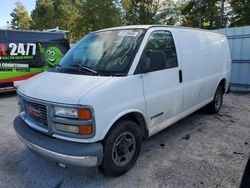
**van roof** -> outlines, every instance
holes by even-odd
[[[194,30],[205,31],[214,33],[213,31],[197,28],[185,27],[181,26],[167,25],[131,25],[127,26],[123,26],[113,27],[105,29],[102,29],[94,32],[107,31],[112,30],[127,29],[148,29],[154,27],[159,27],[174,28],[183,29]]]
[[[10,30],[4,30],[0,29],[0,39],[3,40],[14,40],[19,41],[24,40],[33,41],[37,40],[41,41],[54,40],[65,40],[66,38],[66,37],[65,33],[61,32],[50,32],[32,31],[28,31]]]

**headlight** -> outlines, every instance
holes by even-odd
[[[54,122],[54,128],[59,131],[69,133],[83,135],[92,135],[94,131],[93,126],[93,117],[91,109],[85,108],[64,107],[60,106],[54,106],[53,110],[54,112],[54,116],[57,117],[61,117],[68,118],[74,120],[69,123],[66,119],[65,122],[65,124],[61,122]],[[90,120],[88,125],[85,124],[81,125],[78,120]]]
[[[66,125],[57,123],[54,124],[55,129],[59,130],[60,131],[72,133],[74,133],[78,134],[79,132],[79,126],[70,125]]]
[[[76,108],[72,108],[58,107],[54,107],[54,112],[55,116],[63,117],[72,118],[78,118],[78,112]]]
[[[90,109],[75,108],[67,107],[63,107],[55,106],[54,109],[54,115],[60,117],[72,118],[82,120],[88,120],[92,119],[92,114]]]
[[[81,126],[73,125],[68,125],[57,123],[54,124],[56,130],[69,133],[84,135],[89,135],[93,134],[93,126],[91,125],[79,125]]]

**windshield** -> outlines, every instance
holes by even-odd
[[[97,73],[110,74],[127,74],[134,57],[137,51],[142,40],[142,37],[145,31],[141,29],[131,29],[129,30],[116,30],[91,33],[87,35],[80,41],[70,49],[68,53],[66,53],[59,66],[65,69],[74,69],[81,70],[81,72],[85,72],[99,74]]]

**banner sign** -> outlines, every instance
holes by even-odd
[[[46,71],[48,68],[56,66],[61,60],[63,56],[68,50],[68,45],[67,41],[48,41],[46,42],[36,42],[38,43],[30,42],[25,43],[23,42],[10,42],[8,43],[4,42],[0,42],[0,83],[5,82],[20,80],[24,79],[43,71]]]

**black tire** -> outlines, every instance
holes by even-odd
[[[224,93],[222,87],[219,85],[217,88],[216,92],[215,93],[213,101],[208,105],[209,109],[209,111],[213,114],[218,113],[222,105],[223,101],[223,95]]]
[[[116,177],[121,175],[125,173],[131,169],[135,163],[139,155],[141,147],[142,142],[142,138],[140,129],[136,123],[132,121],[128,120],[119,120],[114,126],[108,134],[105,139],[103,145],[104,149],[103,154],[104,152],[102,164],[99,166],[99,170],[103,173],[108,176],[112,176]]]

